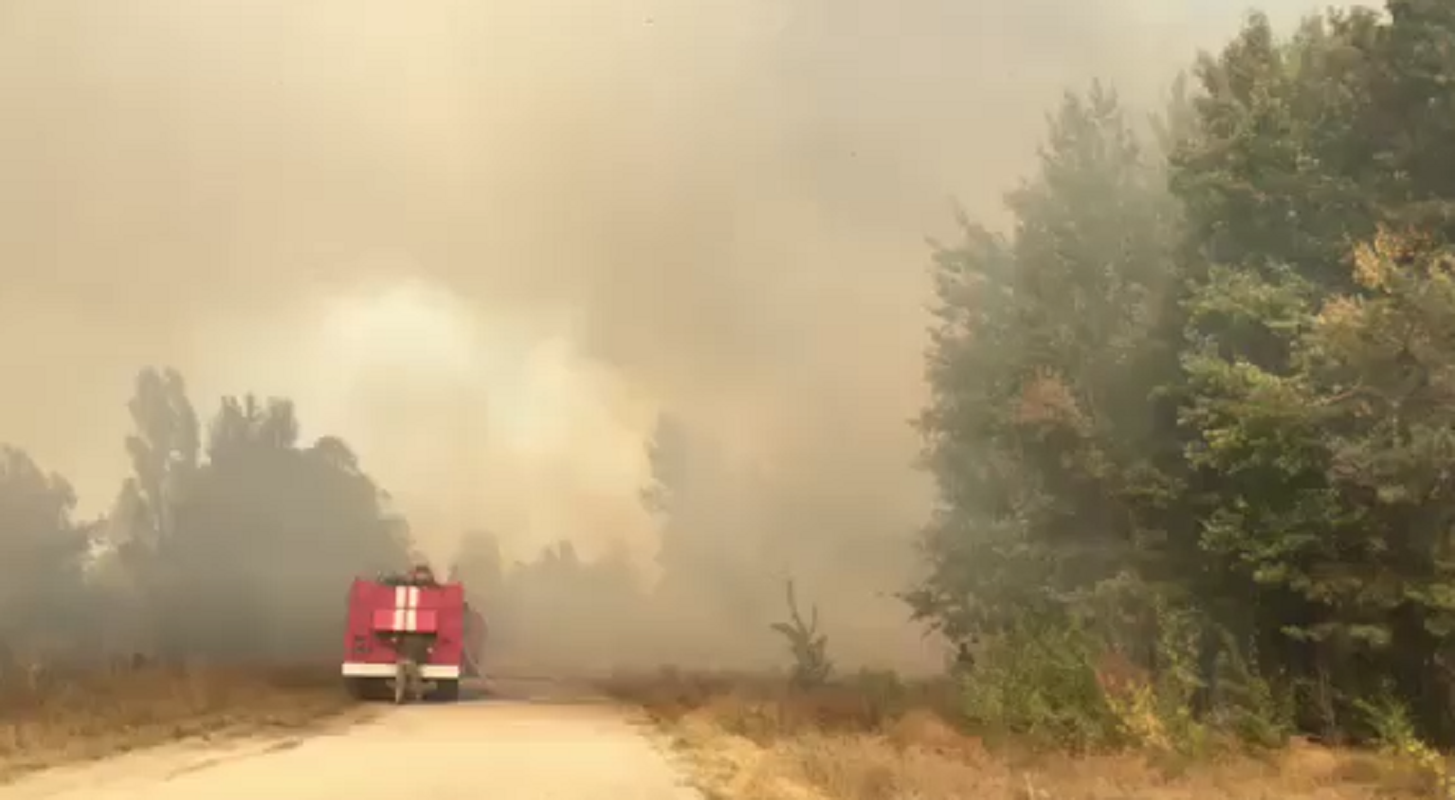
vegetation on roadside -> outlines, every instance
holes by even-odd
[[[1270,748],[1297,734],[1332,743],[1372,742],[1389,732],[1368,701],[1381,696],[1380,715],[1401,715],[1401,737],[1441,746],[1455,743],[1455,550],[1455,372],[1454,168],[1448,134],[1455,130],[1455,6],[1434,0],[1390,0],[1385,11],[1326,12],[1283,39],[1257,14],[1220,52],[1204,55],[1146,134],[1108,88],[1068,96],[1051,121],[1040,170],[1008,198],[1016,223],[1005,236],[965,220],[963,240],[937,251],[938,318],[928,356],[933,399],[920,422],[942,503],[922,542],[931,576],[907,597],[918,619],[975,650],[960,709],[968,720],[1086,751],[1137,745],[1185,753],[1214,750],[1226,740]]]
[[[1250,797],[1362,800],[1431,798],[1434,785],[1419,764],[1393,753],[1315,746],[1297,738],[1278,750],[1220,752],[1215,759],[1147,749],[1106,750],[1072,755],[1019,738],[990,735],[964,722],[960,689],[949,680],[909,681],[878,673],[846,675],[810,690],[796,689],[781,675],[705,674],[668,670],[656,673],[621,674],[603,685],[611,695],[643,708],[672,738],[702,791],[719,800],[959,800],[970,797],[992,800],[1057,800],[1061,798],[1175,800],[1239,800]]]
[[[0,782],[23,773],[73,759],[96,757],[195,736],[252,734],[302,729],[333,718],[352,706],[332,669],[302,668],[232,669],[121,663],[106,668],[68,669],[55,666],[18,671],[10,668],[0,679]]]

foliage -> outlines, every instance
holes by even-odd
[[[803,619],[798,606],[794,582],[790,579],[786,584],[786,597],[790,620],[772,624],[771,628],[787,640],[793,660],[791,672],[791,681],[794,686],[805,689],[819,686],[826,682],[833,672],[833,665],[827,654],[827,636],[818,632],[819,614],[817,605],[812,606],[808,622]]]
[[[0,548],[5,574],[0,599],[0,644],[55,656],[83,654],[88,650],[151,652],[173,658],[235,658],[289,660],[333,653],[341,587],[353,576],[404,564],[408,534],[387,509],[384,497],[343,441],[328,436],[304,447],[290,402],[225,398],[204,437],[183,380],[176,371],[147,369],[140,372],[128,407],[136,429],[124,442],[133,469],[106,521],[88,525],[71,520],[75,497],[64,479],[44,474],[23,452],[5,448],[0,466]]]
[[[1391,0],[1387,19],[1363,10],[1312,17],[1284,40],[1256,13],[1225,47],[1195,64],[1196,92],[1177,94],[1149,148],[1105,87],[1067,98],[1052,120],[1038,173],[1006,200],[1016,224],[1004,235],[963,219],[963,239],[936,250],[937,319],[927,356],[932,399],[919,423],[942,502],[922,541],[929,577],[906,596],[917,616],[957,641],[993,635],[1022,658],[1047,660],[989,680],[969,702],[975,715],[996,707],[1017,725],[1070,712],[1027,711],[1049,691],[1099,721],[1098,702],[1062,690],[1109,653],[1126,658],[1149,677],[1135,692],[1114,699],[1124,716],[1140,704],[1189,738],[1211,723],[1267,745],[1299,727],[1325,736],[1363,736],[1357,699],[1384,684],[1413,709],[1416,734],[1455,742],[1455,580],[1451,533],[1455,517],[1455,382],[1455,294],[1450,253],[1455,170],[1445,143],[1454,132],[1455,14],[1446,2]],[[1081,668],[1061,650],[1028,643],[1075,635]],[[1048,683],[1032,692],[1029,673]]]
[[[74,643],[58,640],[57,630],[91,629],[94,607],[83,592],[84,560],[96,527],[78,522],[71,517],[77,501],[68,481],[45,471],[25,452],[11,447],[0,447],[0,661],[28,656],[36,657],[70,647]]]
[[[1122,741],[1122,732],[1109,695],[1098,685],[1093,639],[1075,625],[1049,624],[1029,619],[1012,626],[985,648],[972,673],[963,678],[963,711],[969,722],[988,731],[1005,730],[1045,742],[1080,750],[1111,745]]]
[[[128,408],[135,428],[124,442],[132,469],[104,520],[83,523],[74,519],[75,496],[65,479],[45,472],[21,450],[0,447],[0,663],[28,663],[60,656],[146,653],[168,660],[283,661],[335,658],[342,593],[352,577],[402,569],[412,560],[410,531],[346,442],[330,435],[305,443],[294,404],[283,398],[224,397],[205,425],[193,406],[183,377],[174,370],[144,369],[138,375]],[[644,611],[648,598],[623,546],[592,560],[579,556],[570,542],[553,543],[530,562],[506,568],[498,541],[490,532],[468,531],[448,574],[464,583],[490,619],[491,641],[542,667],[580,668],[653,657],[640,646],[653,636]]]
[[[1406,705],[1394,697],[1390,687],[1386,685],[1373,700],[1360,700],[1355,703],[1374,732],[1374,741],[1386,753],[1411,765],[1428,782],[1433,796],[1444,798],[1455,797],[1455,776],[1451,775],[1450,765],[1446,757],[1420,739],[1413,719]]]

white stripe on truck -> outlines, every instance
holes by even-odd
[[[403,586],[397,586],[395,592],[393,618],[393,629],[397,631],[405,630],[404,623],[404,607],[406,606],[408,594],[408,588]]]
[[[396,676],[396,665],[392,664],[348,662],[342,665],[342,676],[347,677],[372,678],[390,678]],[[420,667],[422,677],[427,680],[454,680],[461,678],[461,668],[456,665],[425,664]]]

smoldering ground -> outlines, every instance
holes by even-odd
[[[951,234],[953,196],[978,217],[996,218],[1000,195],[1032,164],[1045,113],[1063,90],[1103,76],[1136,100],[1153,102],[1175,68],[1237,25],[1239,9],[1209,2],[764,1],[308,2],[7,0],[0,4],[0,362],[7,366],[0,432],[76,482],[86,509],[103,512],[125,470],[126,399],[135,370],[146,363],[178,366],[205,412],[226,391],[285,395],[297,401],[306,433],[343,435],[408,516],[425,549],[444,559],[463,527],[490,527],[519,555],[566,537],[588,551],[620,538],[650,559],[659,523],[642,510],[637,491],[652,478],[644,444],[664,412],[685,430],[698,465],[678,498],[678,525],[715,544],[716,563],[763,575],[803,574],[806,594],[823,598],[851,653],[878,656],[917,640],[896,603],[873,595],[899,588],[913,562],[908,538],[929,510],[930,487],[910,466],[919,445],[908,423],[921,403],[928,234]],[[1282,0],[1262,4],[1285,20],[1312,4]]]

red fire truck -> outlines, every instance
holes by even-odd
[[[429,567],[417,567],[404,574],[381,576],[374,580],[356,578],[350,587],[346,638],[342,673],[353,695],[362,698],[392,696],[396,703],[428,697],[445,700],[458,699],[461,679],[479,676],[485,629],[483,618],[467,601],[462,583],[438,583]]]

